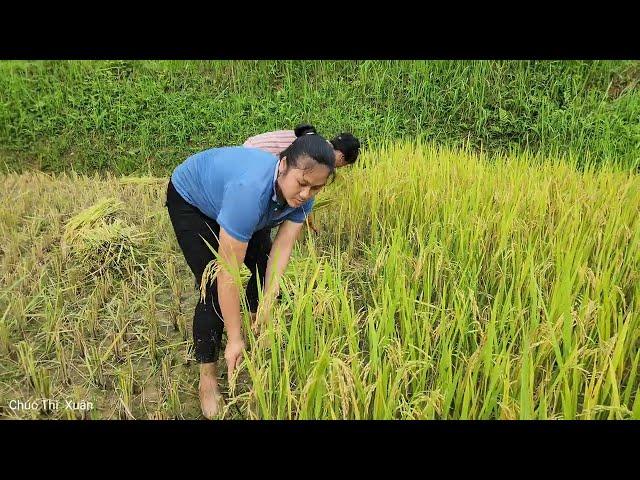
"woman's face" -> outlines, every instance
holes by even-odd
[[[299,207],[315,196],[322,188],[326,184],[329,174],[329,169],[326,165],[320,164],[308,157],[303,157],[298,160],[298,168],[291,167],[286,173],[287,164],[287,160],[285,156],[279,163],[278,185],[286,203],[293,208]]]
[[[338,168],[348,165],[345,159],[344,153],[339,150],[334,150],[335,156],[335,167]]]

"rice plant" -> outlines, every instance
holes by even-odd
[[[281,285],[282,300],[272,305],[263,331],[248,332],[245,359],[233,379],[220,378],[226,402],[222,418],[278,419],[640,419],[640,178],[635,170],[612,165],[595,166],[570,157],[544,157],[528,154],[490,155],[415,143],[386,143],[364,152],[357,162],[320,193],[314,220],[321,234],[301,236]],[[53,418],[199,418],[198,371],[190,358],[192,310],[219,266],[213,261],[202,284],[195,287],[162,207],[167,179],[136,181],[113,176],[32,173],[0,175],[0,201],[13,207],[0,215],[0,228],[4,236],[0,266],[0,398],[47,398],[96,401],[91,412],[48,411]],[[232,274],[243,288],[250,273],[242,268]],[[12,410],[10,417],[29,418],[38,413]]]

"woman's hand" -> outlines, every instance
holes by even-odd
[[[265,329],[269,322],[269,317],[270,305],[271,301],[266,297],[259,305],[255,318],[251,326],[253,332],[257,337],[261,331]]]
[[[310,229],[317,235],[319,234],[319,230],[312,220],[312,215],[309,215],[307,218],[307,225],[309,229]]]
[[[227,364],[228,374],[228,381],[230,381],[233,373],[235,369],[239,367],[243,357],[243,352],[245,348],[244,340],[241,337],[237,339],[228,339],[225,350],[224,356]]]

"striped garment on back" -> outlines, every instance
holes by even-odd
[[[276,131],[264,133],[248,138],[243,145],[245,147],[261,149],[277,156],[291,144],[296,138],[295,134],[293,130],[279,130],[281,131]]]

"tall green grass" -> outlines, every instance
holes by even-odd
[[[248,365],[253,387],[246,394],[247,415],[253,418],[308,418],[605,419],[640,418],[638,371],[640,350],[640,180],[633,172],[587,167],[577,174],[572,159],[496,158],[490,164],[483,159],[441,149],[395,145],[370,156],[341,179],[343,186],[332,189],[325,196],[335,207],[317,213],[324,232],[316,244],[311,238],[292,264],[286,297],[266,335],[273,348],[251,350]]]
[[[493,151],[528,150],[550,154],[572,152],[581,159],[592,158],[595,162],[638,165],[640,147],[640,64],[636,61],[190,61],[60,61],[24,62],[0,62],[0,166],[20,170],[29,165],[49,171],[75,170],[82,172],[109,170],[125,173],[166,174],[192,152],[215,146],[241,144],[248,136],[275,129],[289,128],[301,121],[311,121],[327,136],[347,129],[373,145],[383,140],[420,139],[450,145],[465,143]]]

